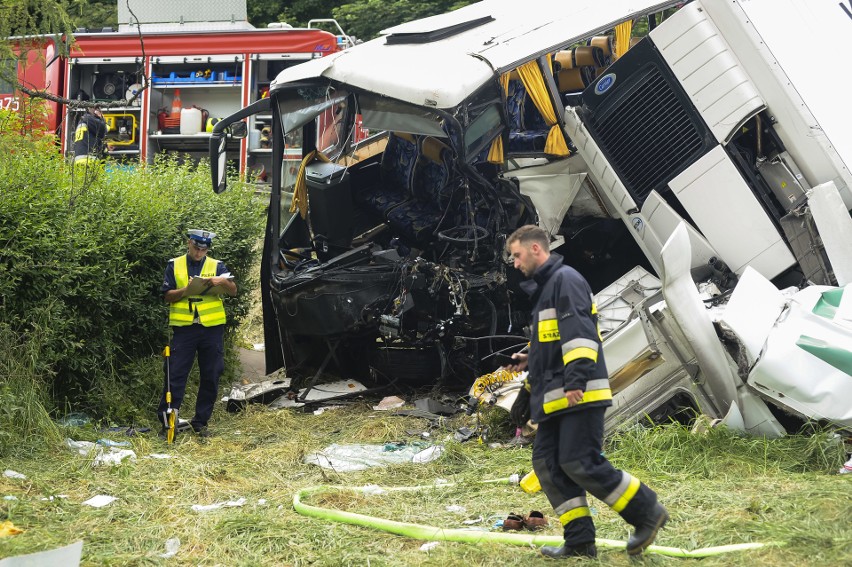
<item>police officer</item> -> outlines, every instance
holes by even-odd
[[[190,422],[194,431],[204,437],[209,435],[207,426],[218,394],[218,383],[224,368],[224,327],[226,316],[221,294],[236,295],[237,289],[224,263],[206,256],[216,233],[193,229],[188,232],[188,254],[170,260],[166,266],[162,288],[165,300],[170,305],[169,322],[172,329],[172,337],[170,345],[171,355],[167,360],[166,379],[157,412],[162,425],[161,437],[165,437],[167,422],[166,412],[168,408],[165,395],[170,382],[172,397],[171,409],[176,410],[180,408],[184,395],[188,376],[197,354],[200,373],[200,381],[194,416]],[[195,277],[205,278],[203,287],[193,284],[189,296],[186,290]]]
[[[652,543],[669,516],[653,491],[628,473],[615,469],[602,454],[604,414],[612,399],[597,322],[596,308],[589,285],[577,271],[563,264],[561,255],[549,253],[549,234],[539,227],[528,225],[518,229],[508,238],[506,246],[513,259],[515,268],[531,279],[522,283],[522,289],[529,294],[534,306],[529,354],[515,353],[512,357],[519,362],[509,368],[516,372],[529,368],[530,406],[531,419],[539,424],[533,450],[533,468],[546,495],[563,525],[564,544],[560,547],[542,546],[541,553],[549,557],[596,557],[595,529],[586,497],[586,491],[604,502],[636,529],[627,542],[628,555],[638,555]]]

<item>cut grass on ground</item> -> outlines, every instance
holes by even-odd
[[[408,432],[426,430],[428,421],[372,411],[365,401],[317,415],[253,406],[241,414],[228,414],[218,406],[211,426],[216,436],[205,442],[185,434],[171,448],[151,434],[130,438],[138,460],[113,467],[92,467],[92,459],[55,445],[24,459],[2,461],[0,467],[26,474],[26,481],[0,477],[0,493],[9,499],[0,500],[0,520],[9,520],[24,533],[0,539],[0,558],[50,549],[82,539],[84,565],[525,565],[554,565],[534,549],[502,544],[441,543],[428,552],[419,550],[423,542],[362,527],[331,523],[298,515],[291,506],[294,492],[314,485],[389,486],[433,485],[438,478],[458,484],[452,488],[370,496],[351,493],[324,494],[308,499],[307,503],[403,521],[459,529],[467,519],[484,518],[472,527],[488,527],[511,512],[544,511],[551,523],[545,534],[558,535],[562,532],[543,494],[527,495],[515,486],[478,484],[478,480],[505,477],[530,470],[530,449],[490,448],[487,443],[443,441],[456,427],[473,424],[473,418],[457,416],[448,430],[432,430],[432,437],[446,444],[443,457],[426,465],[405,464],[339,475],[302,462],[305,455],[334,443],[380,443],[419,440]],[[719,428],[698,436],[676,425],[653,429],[635,428],[614,437],[607,445],[608,458],[655,488],[673,516],[656,543],[689,549],[746,542],[786,542],[781,546],[700,560],[701,567],[729,565],[759,566],[852,565],[852,523],[849,518],[852,477],[835,475],[843,450],[826,435],[767,440],[739,437]],[[625,540],[628,526],[600,502],[590,499],[600,538]],[[622,551],[603,551],[594,565],[632,565]],[[195,513],[191,506],[246,499],[244,506]],[[106,434],[85,428],[63,429],[64,436],[92,441]],[[683,565],[700,561],[650,555],[643,565]],[[103,509],[80,504],[98,493],[118,498]],[[170,537],[180,539],[178,554],[169,560],[160,558]],[[169,453],[173,458],[166,461],[147,457],[153,453]],[[464,507],[464,511],[447,511],[451,505]]]

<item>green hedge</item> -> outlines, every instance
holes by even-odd
[[[167,340],[168,309],[159,292],[167,259],[186,252],[186,230],[195,227],[217,232],[210,256],[225,262],[234,275],[240,293],[226,301],[230,330],[248,313],[251,291],[259,282],[248,279],[262,232],[263,203],[256,199],[253,190],[236,185],[220,196],[211,192],[209,167],[163,160],[149,166],[120,167],[114,163],[88,175],[75,174],[49,141],[9,135],[10,117],[0,113],[0,324],[5,324],[21,345],[37,346],[31,368],[35,379],[44,381],[55,409],[85,411],[93,415],[126,418],[128,413],[153,413],[153,403],[161,386],[160,353]]]

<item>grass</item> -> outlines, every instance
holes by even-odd
[[[491,543],[479,545],[443,542],[429,552],[420,551],[421,542],[361,527],[330,523],[295,514],[291,497],[299,489],[320,484],[404,486],[431,484],[442,478],[459,484],[452,488],[371,496],[345,492],[316,495],[308,503],[410,522],[460,528],[464,519],[483,517],[482,527],[513,512],[543,511],[552,521],[547,533],[557,535],[561,531],[543,494],[527,495],[515,486],[477,484],[479,479],[504,477],[529,470],[530,449],[491,448],[486,444],[445,441],[446,451],[441,459],[424,465],[405,464],[340,475],[302,462],[305,455],[333,443],[380,443],[418,439],[405,431],[426,431],[427,421],[372,411],[366,400],[316,415],[254,406],[236,415],[217,408],[212,425],[216,437],[205,442],[185,434],[170,448],[151,434],[130,438],[138,459],[115,467],[92,467],[92,458],[80,456],[47,439],[38,451],[0,462],[0,468],[25,473],[26,481],[0,477],[0,494],[18,499],[0,501],[0,520],[10,520],[25,533],[0,539],[0,558],[49,549],[82,539],[84,565],[541,565],[554,564],[528,548]],[[637,428],[622,432],[608,443],[607,454],[616,466],[628,470],[655,488],[673,516],[657,541],[661,545],[695,548],[744,542],[784,541],[787,545],[700,560],[701,566],[732,565],[766,566],[841,565],[852,563],[852,524],[849,513],[852,477],[834,475],[843,451],[837,442],[824,434],[772,440],[741,438],[721,429],[697,436],[676,425],[653,429]],[[623,540],[629,535],[625,523],[599,502],[592,501],[599,537]],[[108,435],[89,428],[63,428],[62,435],[91,441]],[[246,498],[244,506],[198,513],[190,507]],[[623,552],[605,551],[594,565],[632,565]],[[119,500],[100,510],[80,504],[98,493],[115,496]],[[649,556],[641,562],[647,565],[678,565],[695,560]],[[179,554],[171,559],[159,558],[169,538],[180,538]],[[472,418],[457,416],[450,426],[473,425]],[[436,439],[451,436],[452,429],[431,431]],[[169,461],[145,457],[152,453],[171,453]],[[447,512],[449,505],[464,506],[464,512]]]

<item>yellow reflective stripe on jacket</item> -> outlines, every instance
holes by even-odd
[[[604,498],[604,502],[612,508],[616,512],[622,512],[638,491],[641,485],[638,479],[627,473],[622,471],[622,479],[618,486],[608,495]]]
[[[192,324],[197,312],[200,323],[205,327],[220,325],[226,323],[226,315],[221,297],[213,295],[185,297],[170,305],[169,325],[174,326],[187,326]],[[178,289],[185,287],[189,283],[187,255],[173,259],[174,272],[176,285]],[[211,258],[205,258],[201,270],[200,277],[214,277],[217,271],[218,261]]]
[[[608,379],[589,380],[586,385],[586,390],[581,401],[577,405],[593,402],[611,400],[612,394]],[[568,400],[563,389],[559,388],[545,392],[543,400],[543,409],[546,415],[564,409],[568,408]]]
[[[596,341],[582,338],[576,338],[562,344],[562,348],[563,364],[567,365],[569,363],[580,358],[590,358],[593,362],[597,362],[599,345]]]
[[[538,324],[538,338],[539,342],[549,342],[558,341],[560,337],[558,325],[556,309],[552,308],[542,310],[538,314],[539,321]]]

